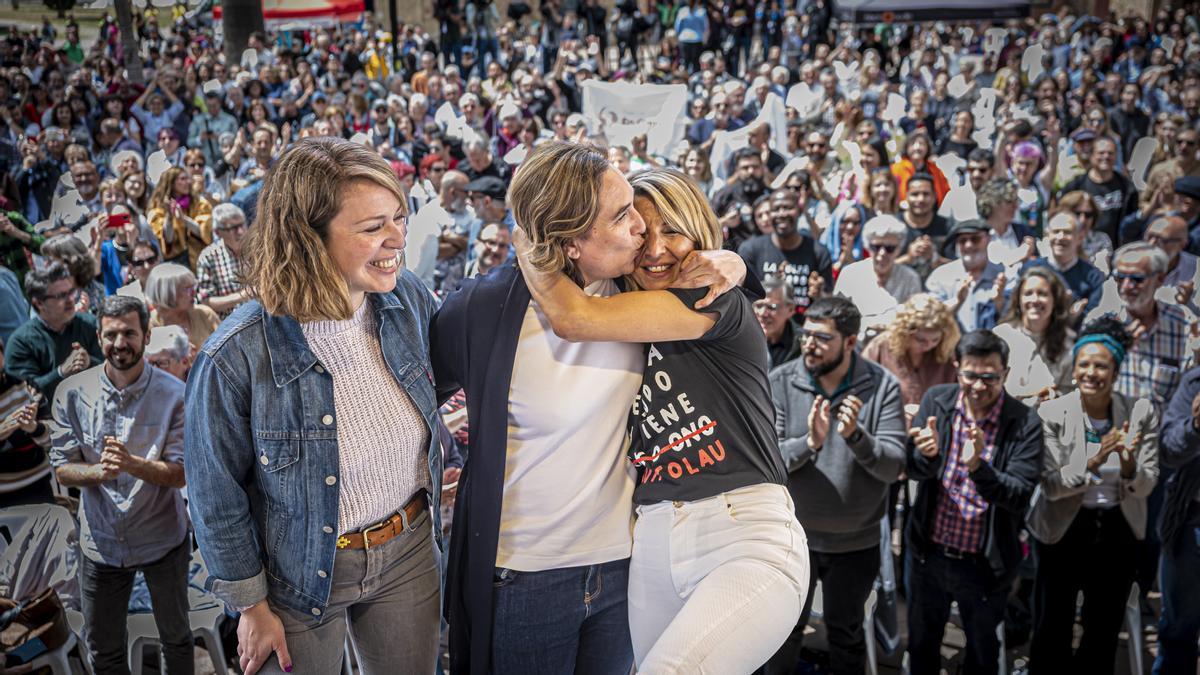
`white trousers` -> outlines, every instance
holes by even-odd
[[[695,502],[664,502],[637,508],[629,586],[630,631],[639,675],[698,674],[738,675],[751,673],[771,657],[796,625],[807,594],[810,570],[806,539],[785,486],[761,483]]]

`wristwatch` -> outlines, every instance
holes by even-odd
[[[860,426],[846,439],[848,443],[856,443],[860,441],[864,433]]]

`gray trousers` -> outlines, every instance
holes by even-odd
[[[136,571],[142,571],[148,588],[167,675],[191,675],[194,671],[192,631],[189,624],[188,573],[191,557],[191,538],[189,534],[182,543],[159,560],[152,563],[127,568],[108,566],[80,555],[80,574],[81,608],[86,629],[86,642],[93,670],[98,675],[128,675],[130,671],[127,655],[127,612]]]
[[[352,640],[361,675],[402,673],[433,674],[436,668],[440,622],[440,579],[437,548],[432,536],[431,519],[426,511],[412,522],[412,529],[379,546],[368,549],[341,549],[336,552],[329,602],[320,624],[313,625],[312,618],[297,611],[271,604],[284,625],[287,647],[293,666],[290,675],[332,675],[340,671],[347,632]],[[261,673],[284,673],[273,653],[261,669]]]

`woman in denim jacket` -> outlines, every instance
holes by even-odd
[[[186,460],[191,516],[209,574],[208,587],[241,615],[238,631],[240,664],[245,672],[333,673],[340,669],[344,638],[350,631],[362,673],[432,672],[436,663],[440,597],[436,524],[441,467],[428,348],[428,326],[434,308],[432,297],[411,272],[400,272],[408,212],[395,174],[375,152],[338,138],[301,140],[265,177],[258,219],[247,240],[248,282],[259,298],[237,309],[202,347],[190,374],[187,405]]]

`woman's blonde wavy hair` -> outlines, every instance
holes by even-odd
[[[635,192],[635,199],[647,199],[665,224],[692,241],[696,250],[715,250],[721,248],[723,239],[721,227],[709,202],[692,178],[679,170],[667,168],[656,168],[637,173],[630,182]],[[628,277],[628,281],[636,287],[633,277]]]
[[[265,310],[275,316],[289,316],[300,322],[349,319],[353,314],[347,284],[326,250],[330,224],[341,209],[343,196],[350,184],[359,181],[370,181],[388,190],[396,197],[407,217],[407,200],[396,175],[379,154],[359,144],[333,137],[313,137],[299,141],[267,172],[257,203],[256,219],[247,236],[245,251],[247,270],[244,280],[256,293]]]
[[[566,254],[566,246],[577,238],[585,236],[599,214],[603,176],[611,168],[606,155],[594,146],[558,141],[550,141],[537,146],[520,165],[509,188],[507,200],[515,221],[524,231],[532,246],[531,263],[538,271],[561,271],[580,282],[574,261]]]
[[[956,321],[948,306],[932,294],[922,293],[911,297],[898,308],[895,319],[886,333],[888,350],[898,358],[905,357],[908,351],[908,346],[914,334],[921,330],[939,330],[942,334],[942,339],[935,350],[934,356],[937,363],[946,363],[953,359],[956,346],[960,337],[960,331]]]

